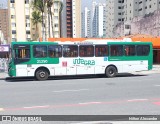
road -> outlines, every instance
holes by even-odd
[[[90,77],[84,77],[86,78],[78,77],[70,78],[66,77],[62,79],[58,77],[53,79],[53,78],[46,81],[36,81],[31,78],[11,80],[0,80],[0,114],[10,114],[41,115],[103,115],[160,115],[160,78],[159,74],[145,74],[141,75],[126,75],[128,76],[121,75],[117,77],[113,78],[97,77],[98,76]]]

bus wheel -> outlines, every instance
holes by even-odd
[[[110,66],[106,68],[105,72],[106,76],[110,78],[115,77],[117,73],[117,70],[114,66]]]
[[[42,80],[40,81],[44,80],[47,80],[49,75],[47,71],[48,70],[43,69],[39,69],[36,73],[36,75],[35,75],[37,80]]]

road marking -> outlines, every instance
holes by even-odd
[[[103,102],[87,102],[85,103],[77,103],[80,104],[101,104]]]
[[[159,87],[160,87],[160,85],[153,85]]]
[[[128,102],[141,101],[148,101],[148,99],[130,99],[132,100],[127,100]]]
[[[51,106],[48,105],[44,105],[46,106],[36,106],[26,107],[22,107],[26,109],[39,108],[47,108]]]
[[[56,93],[67,92],[76,92],[90,90],[88,89],[81,89],[77,90],[65,90],[55,91],[51,91]]]
[[[4,111],[4,109],[2,108],[0,108],[0,111]]]

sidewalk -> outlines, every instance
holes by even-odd
[[[8,78],[8,73],[6,72],[0,72],[0,80],[4,80],[7,76]]]

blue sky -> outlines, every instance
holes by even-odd
[[[3,2],[4,6],[7,6],[7,0],[0,0],[0,4],[2,4]]]
[[[85,7],[91,8],[92,5],[92,0],[82,0],[82,10]],[[95,0],[97,3],[106,3],[106,0]],[[83,10],[82,11],[83,11]]]

